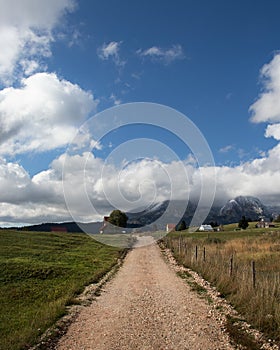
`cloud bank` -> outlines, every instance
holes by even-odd
[[[72,220],[64,195],[65,190],[70,194],[71,210],[77,220],[86,222],[100,219],[111,211],[115,204],[123,210],[142,208],[154,203],[169,199],[171,191],[179,195],[175,198],[184,200],[189,197],[193,199],[199,198],[201,187],[201,177],[203,176],[205,188],[212,184],[213,169],[205,167],[197,168],[189,161],[176,161],[165,163],[159,160],[148,160],[144,159],[139,162],[133,163],[128,167],[122,168],[107,164],[104,160],[97,158],[90,152],[86,152],[80,155],[71,156],[63,154],[52,162],[49,169],[30,177],[23,167],[18,164],[2,160],[0,164],[1,218],[2,225],[9,217],[9,222],[28,223],[36,223],[44,221],[59,221]],[[280,158],[280,145],[271,150],[266,158],[257,159],[234,168],[228,167],[214,167],[217,175],[216,204],[221,206],[227,200],[239,195],[254,195],[269,204],[279,204],[280,191],[276,185],[280,178],[280,171],[278,166]],[[171,187],[170,176],[174,179]],[[185,169],[185,174],[182,170],[182,163]],[[86,196],[90,202],[85,201]]]

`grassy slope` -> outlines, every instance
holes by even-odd
[[[0,350],[13,350],[26,348],[35,341],[39,334],[65,313],[65,307],[77,293],[81,292],[84,286],[96,280],[115,264],[120,254],[120,249],[103,245],[83,234],[55,233],[22,232],[3,230],[0,234],[0,303],[1,307],[0,320]]]

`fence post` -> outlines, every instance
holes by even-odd
[[[255,261],[252,261],[252,283],[254,290],[256,286],[256,274]]]
[[[195,259],[197,262],[198,258],[198,247],[196,244],[195,251]]]
[[[205,263],[206,259],[206,249],[204,246],[203,251],[203,260]]]
[[[233,274],[233,256],[231,256],[230,261],[229,275],[232,276]]]

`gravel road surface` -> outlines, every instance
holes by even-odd
[[[159,248],[155,243],[133,249],[127,256],[123,265],[113,279],[105,285],[101,294],[91,305],[82,309],[75,322],[71,324],[67,332],[60,340],[57,346],[57,350],[141,350],[162,350],[166,349],[171,350],[210,350],[235,349],[230,345],[228,336],[222,329],[220,322],[214,317],[209,304],[198,296],[172,269],[164,260]],[[142,237],[139,242],[140,246],[146,243],[150,238]]]

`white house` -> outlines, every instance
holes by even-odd
[[[213,227],[210,225],[202,225],[199,227],[199,231],[205,231],[210,232],[214,231]]]

